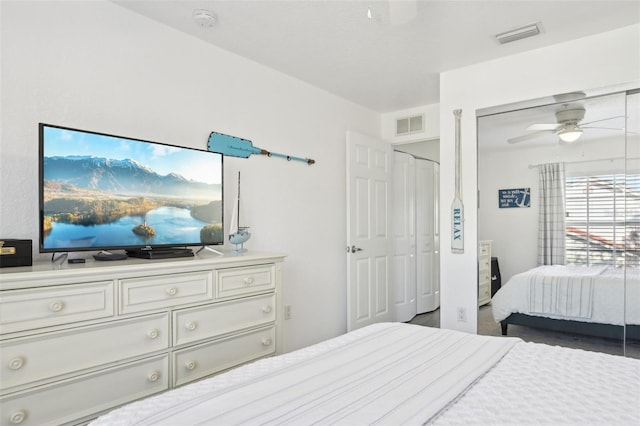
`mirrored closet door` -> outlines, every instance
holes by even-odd
[[[490,291],[487,295],[486,284],[479,280],[478,333],[483,334],[507,334],[528,340],[623,355],[634,350],[631,344],[625,345],[625,323],[634,322],[633,313],[639,309],[639,300],[630,300],[630,277],[638,271],[638,251],[629,249],[638,239],[639,190],[637,154],[637,132],[631,133],[633,126],[637,126],[637,95],[625,88],[576,92],[478,111],[478,173],[479,207],[478,211],[479,269],[487,263],[486,252],[490,253]]]
[[[625,342],[625,354],[640,359],[640,266],[639,262],[640,256],[640,89],[628,91],[626,99],[626,173],[627,178],[625,192],[627,196],[626,211],[626,250],[628,261],[626,272],[626,292],[625,321],[626,325]]]

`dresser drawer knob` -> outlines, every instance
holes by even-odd
[[[64,303],[61,301],[55,301],[50,304],[50,310],[54,312],[60,312],[64,307]]]
[[[194,370],[196,368],[197,364],[195,361],[188,361],[185,363],[185,367],[189,370]]]
[[[264,338],[263,340],[262,338],[262,345],[265,346],[270,346],[272,343],[272,339],[268,338]]]
[[[262,311],[265,313],[271,313],[272,311],[272,307],[269,305],[262,307]]]
[[[149,338],[154,339],[156,339],[159,335],[160,333],[158,329],[151,329],[153,330],[149,330],[147,334]]]
[[[159,379],[160,375],[160,373],[156,371],[151,371],[148,376],[148,380],[151,382],[155,382]]]
[[[22,368],[24,366],[25,360],[23,357],[18,357],[11,359],[8,364],[8,365],[11,370],[18,370]]]
[[[194,321],[193,321],[186,324],[186,328],[191,331],[195,330],[197,327],[197,323]]]
[[[250,285],[254,283],[254,278],[251,276],[244,278],[244,282],[246,285]]]
[[[27,415],[25,411],[18,411],[10,415],[9,419],[12,425],[13,424],[19,424],[23,422],[26,419]]]
[[[173,287],[166,289],[166,293],[170,296],[174,296],[176,295],[178,291],[177,288]]]

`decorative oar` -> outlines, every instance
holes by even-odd
[[[451,243],[452,253],[459,254],[464,253],[464,207],[462,202],[461,159],[461,136],[460,125],[462,110],[458,109],[453,111],[455,118],[455,196],[451,206],[452,217],[452,245]]]
[[[208,150],[235,157],[246,158],[253,154],[257,154],[284,158],[290,161],[292,160],[305,162],[309,165],[315,164],[315,160],[307,158],[303,158],[271,152],[260,148],[254,147],[251,141],[237,137],[216,132],[211,132],[208,142]]]

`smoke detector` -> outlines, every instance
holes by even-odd
[[[201,9],[197,9],[199,10],[194,10],[193,15],[193,19],[196,24],[202,27],[208,28],[212,27],[216,24],[217,20],[216,15],[212,12],[207,10]]]

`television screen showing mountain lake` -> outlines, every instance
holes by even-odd
[[[45,238],[44,245],[49,248],[98,247],[117,247],[129,245],[184,245],[188,243],[196,245],[200,243],[200,230],[209,223],[193,218],[189,209],[165,206],[150,211],[144,216],[125,216],[112,223],[92,225],[88,226],[58,222],[53,222],[51,230]],[[142,225],[145,223],[155,231],[155,235],[139,235],[133,232],[134,227]]]

